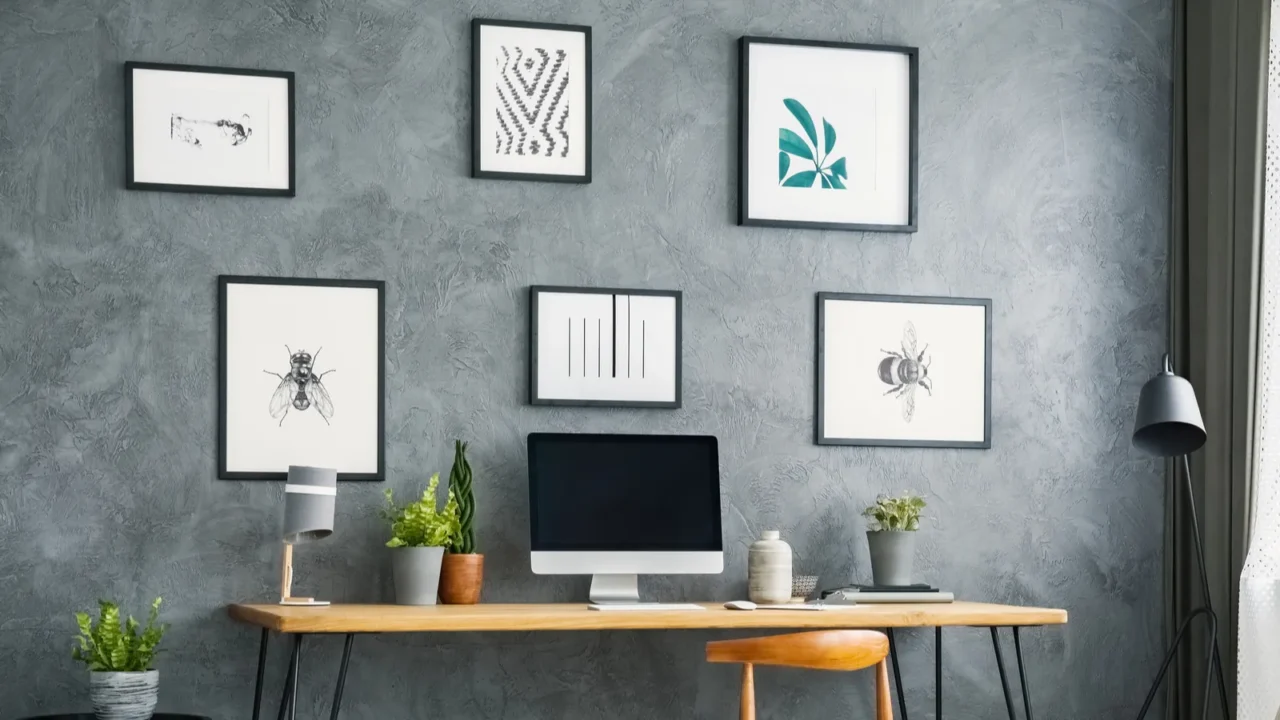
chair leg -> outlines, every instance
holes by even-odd
[[[888,676],[887,661],[883,659],[877,664],[876,697],[876,720],[893,720],[892,704]]]
[[[743,665],[740,705],[740,720],[756,720],[754,693],[754,688],[753,665],[749,663]]]

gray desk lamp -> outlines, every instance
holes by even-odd
[[[285,488],[285,504],[282,534],[283,542],[283,552],[281,576],[281,605],[328,606],[329,601],[319,601],[309,597],[294,597],[291,593],[293,578],[293,546],[322,539],[332,534],[335,511],[337,472],[333,469],[298,466],[290,466]]]
[[[1168,354],[1164,354],[1163,369],[1144,385],[1141,392],[1132,440],[1135,447],[1151,455],[1163,457],[1181,458],[1184,483],[1205,603],[1202,607],[1194,609],[1183,619],[1138,715],[1138,720],[1144,718],[1171,663],[1184,639],[1190,637],[1187,631],[1196,617],[1204,617],[1208,625],[1208,641],[1212,649],[1206,670],[1202,717],[1207,717],[1212,678],[1215,673],[1225,719],[1230,717],[1220,654],[1217,641],[1217,618],[1213,610],[1205,566],[1203,549],[1189,467],[1189,454],[1201,448],[1207,439],[1204,425],[1192,385],[1185,379],[1174,374]]]

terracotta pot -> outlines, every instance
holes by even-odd
[[[446,604],[475,604],[479,602],[483,579],[484,554],[461,554],[449,553],[444,555],[439,590],[440,600]]]

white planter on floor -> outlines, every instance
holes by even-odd
[[[141,672],[90,672],[90,700],[98,720],[149,720],[153,715],[157,703],[159,674],[155,669]]]

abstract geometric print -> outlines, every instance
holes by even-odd
[[[567,91],[570,80],[570,69],[566,51],[537,48],[527,52],[524,48],[502,45],[496,61],[499,72],[496,88],[501,104],[496,110],[498,126],[495,136],[497,153],[501,155],[568,157],[570,140],[568,132],[569,102]]]

